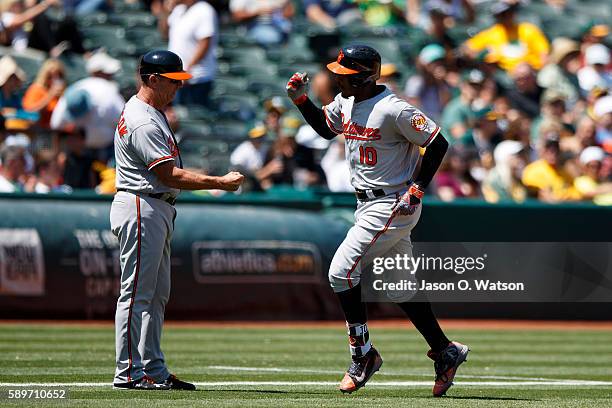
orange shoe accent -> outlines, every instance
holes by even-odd
[[[357,390],[357,387],[352,379],[348,374],[349,373],[345,373],[344,377],[341,382],[340,385],[339,389],[344,393],[352,393],[352,392]]]
[[[443,375],[440,379],[436,380],[432,392],[434,397],[439,397],[443,396],[446,392],[453,384],[452,380],[456,373],[456,368],[451,368],[445,373]]]
[[[432,391],[433,397],[441,397],[445,395],[449,388],[453,385],[453,381],[459,366],[467,360],[467,356],[470,349],[465,345],[454,341],[449,343],[449,347],[454,346],[458,351],[458,355],[454,365],[442,374],[437,375]],[[427,354],[428,357],[435,361],[436,361],[440,353],[435,353],[430,350]]]

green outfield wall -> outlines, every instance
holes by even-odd
[[[172,248],[172,295],[167,311],[169,318],[200,319],[260,319],[304,320],[341,318],[336,300],[327,283],[327,269],[335,251],[350,227],[355,200],[351,195],[277,190],[264,194],[213,196],[182,194],[177,205],[178,214]],[[0,318],[113,318],[119,279],[117,240],[109,230],[109,213],[112,197],[98,196],[88,193],[75,193],[71,195],[0,195]],[[470,202],[445,203],[426,201],[421,220],[413,233],[413,241],[444,242],[612,242],[612,209],[583,204],[554,206],[537,203],[498,205]],[[444,317],[612,319],[612,298],[609,303],[499,303],[437,304],[436,309]],[[372,316],[398,316],[394,305],[371,306]]]

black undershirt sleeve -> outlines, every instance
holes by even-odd
[[[422,189],[424,189],[428,186],[439,167],[448,149],[449,145],[447,141],[442,134],[438,134],[427,147],[424,155],[421,161],[420,169],[413,181],[416,184]]]
[[[298,105],[297,106],[304,118],[311,127],[322,137],[328,140],[333,139],[336,135],[336,133],[332,132],[329,128],[326,122],[325,117],[323,110],[315,106],[313,102],[307,97],[306,101]]]

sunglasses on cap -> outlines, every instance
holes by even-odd
[[[151,74],[162,78],[163,78],[167,80],[174,85],[179,85],[183,83],[183,80],[172,79],[167,77],[167,76],[160,74]]]
[[[169,78],[163,74],[159,73],[152,73],[148,74],[141,75],[144,81],[144,78],[152,75],[153,76],[154,76],[166,79],[168,81],[174,85],[178,85],[182,84],[183,80],[180,80]]]

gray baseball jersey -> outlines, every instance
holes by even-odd
[[[163,113],[134,96],[126,104],[115,131],[116,187],[121,190],[114,196],[110,216],[111,230],[119,239],[121,270],[121,285],[115,317],[116,366],[114,383],[121,384],[139,380],[146,375],[159,382],[164,381],[169,375],[161,348],[161,337],[165,308],[170,292],[170,242],[174,230],[175,208],[166,201],[148,196],[152,193],[169,193],[176,196],[180,191],[163,185],[153,171],[154,167],[162,163],[173,161],[176,166],[181,167],[180,154],[171,130]]]
[[[344,135],[346,140],[346,157],[351,171],[351,183],[354,188],[366,190],[382,189],[387,193],[384,197],[358,202],[355,214],[355,223],[336,252],[330,266],[329,275],[330,284],[335,292],[345,291],[359,284],[362,272],[371,266],[376,257],[393,257],[397,254],[412,254],[410,232],[417,223],[421,213],[421,206],[411,215],[402,216],[393,210],[395,203],[408,188],[407,183],[411,178],[419,160],[419,148],[427,146],[440,132],[439,127],[419,110],[393,94],[389,89],[385,90],[372,98],[356,103],[353,97],[343,98],[340,94],[328,105],[323,108],[328,126],[333,132]],[[409,274],[397,270],[387,272],[394,281],[414,278]],[[392,301],[404,301],[413,293],[386,293]]]
[[[323,108],[329,128],[335,133],[344,135],[346,140],[346,156],[351,172],[351,182],[354,188],[367,190],[383,188],[388,192],[393,192],[402,188],[412,175],[419,159],[419,147],[426,147],[441,130],[437,125],[416,108],[392,93],[388,88],[372,98],[356,103],[354,97],[344,98],[339,93],[332,102]]]
[[[134,96],[126,104],[118,123],[115,135],[116,185],[117,189],[124,189],[149,193],[162,193],[169,192],[176,196],[180,190],[170,188],[162,184],[151,170],[157,165],[169,161],[175,161],[176,167],[182,167],[180,160],[178,148],[175,143],[172,131],[169,126],[163,113]]]

